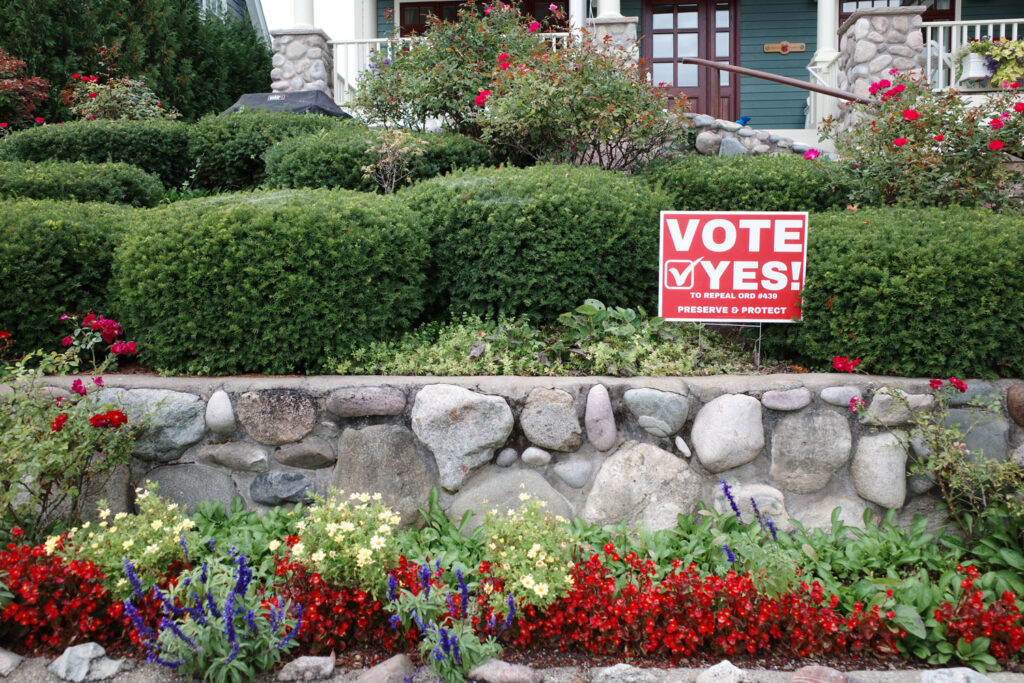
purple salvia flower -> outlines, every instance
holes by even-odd
[[[457,579],[460,591],[460,605],[461,611],[460,616],[464,618],[467,614],[469,599],[469,593],[467,584],[461,571],[457,569],[456,572]]]
[[[727,544],[723,544],[723,551],[725,554],[727,559],[730,564],[735,562],[735,556]]]
[[[238,655],[240,648],[240,643],[235,630],[234,620],[237,610],[234,592],[227,599],[224,606],[224,633],[228,641],[232,646],[231,652],[225,663],[231,663]]]
[[[145,638],[155,640],[157,635],[145,622],[129,598],[123,601],[125,612],[129,617],[135,630]]]
[[[457,638],[453,636],[450,642],[452,649],[452,653],[455,663],[457,666],[462,664],[461,654]]]
[[[756,519],[761,527],[764,528],[764,522],[758,506],[755,499],[751,496],[750,500],[753,511]]]
[[[770,518],[766,516],[765,519],[765,524],[770,532],[773,539],[777,544],[778,541],[777,530],[775,525]]]
[[[389,602],[393,602],[397,599],[398,585],[397,579],[392,573],[388,578],[387,598]]]
[[[190,565],[188,553],[188,548],[185,535],[186,534],[182,533],[179,540],[178,545],[182,548],[185,560],[186,565]]]
[[[397,629],[401,623],[401,617],[397,614],[393,614],[388,620],[390,625],[393,629]]]
[[[215,602],[211,591],[207,589],[206,596],[207,602],[209,610],[211,614],[214,618],[221,618],[221,614],[217,607]]]
[[[737,518],[742,520],[741,514],[733,494],[726,480],[724,479],[720,481],[723,492]]]
[[[138,576],[133,565],[129,559],[125,558],[123,560],[123,569],[132,588],[133,592],[138,599],[143,600],[145,597],[145,592],[142,587],[141,581]]]
[[[245,618],[246,622],[250,629],[254,633],[258,633],[259,629],[256,621],[254,611],[252,610],[248,610]]]
[[[515,602],[513,594],[509,592],[506,603],[509,611],[503,623],[502,630],[509,628],[513,622],[516,611],[515,606]]]
[[[295,627],[284,636],[277,645],[276,648],[283,650],[287,645],[301,630],[303,622],[303,612],[302,605],[297,603],[295,606],[297,617],[297,621]]]
[[[455,616],[456,611],[452,595],[450,591],[446,591],[446,599],[448,607],[448,612],[450,616]]]
[[[194,640],[183,633],[177,623],[166,617],[162,617],[160,623],[160,627],[165,630],[169,630],[172,634],[187,645],[194,651],[198,652],[199,648]]]

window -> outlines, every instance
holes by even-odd
[[[840,24],[847,20],[855,11],[875,7],[894,7],[926,5],[926,10],[922,15],[923,21],[955,21],[956,0],[840,0],[840,15],[839,20]]]

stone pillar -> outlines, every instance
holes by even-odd
[[[315,28],[302,26],[296,28],[273,31],[273,68],[271,74],[273,92],[291,92],[309,90],[322,90],[333,99],[333,88],[334,70],[332,49],[329,43],[330,39],[324,31]]]
[[[631,58],[635,63],[639,58],[639,51],[637,41],[637,31],[638,17],[613,16],[605,17],[600,16],[587,21],[587,27],[599,45],[605,45],[607,41],[612,47],[624,50],[629,53]]]
[[[923,38],[920,28],[922,23],[921,14],[926,10],[923,6],[874,8],[857,11],[839,27],[840,47],[838,87],[864,97],[870,97],[869,85],[889,76],[888,71],[895,68],[902,72],[920,70],[923,66]]]

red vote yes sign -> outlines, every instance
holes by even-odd
[[[804,212],[686,212],[664,211],[660,216],[659,315],[669,320],[719,322],[792,322],[801,319],[800,296],[805,276],[808,214]]]

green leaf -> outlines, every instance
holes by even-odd
[[[925,638],[927,634],[923,620],[917,610],[908,605],[898,604],[893,609],[894,615],[894,621],[909,633],[920,638]]]

